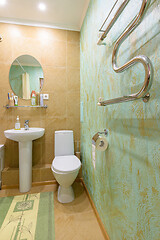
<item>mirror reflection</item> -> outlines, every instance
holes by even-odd
[[[9,75],[9,79],[10,85],[14,94],[23,99],[30,99],[31,97],[31,93],[32,91],[39,92],[42,90],[44,81],[44,77],[43,70],[39,62],[33,57],[29,55],[23,55],[15,59],[11,66]]]

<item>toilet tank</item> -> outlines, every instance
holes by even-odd
[[[74,144],[73,135],[73,131],[69,130],[65,130],[61,131],[55,131],[55,156],[61,156],[70,155],[74,155]]]

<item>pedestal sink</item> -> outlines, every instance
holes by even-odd
[[[23,127],[21,130],[15,130],[13,129],[4,131],[6,138],[19,142],[19,188],[20,192],[27,192],[30,190],[32,183],[32,141],[37,139],[43,136],[45,131],[45,129],[41,128],[29,128],[29,130],[25,130]]]

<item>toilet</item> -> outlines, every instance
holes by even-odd
[[[81,167],[81,163],[79,159],[74,155],[74,148],[73,131],[69,130],[65,130],[61,131],[55,131],[55,157],[52,163],[51,169],[55,178],[59,184],[58,191],[58,201],[62,203],[68,203],[73,201],[74,199],[74,194],[73,190],[72,185],[76,178]]]

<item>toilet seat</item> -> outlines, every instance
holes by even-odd
[[[53,161],[52,163],[52,167],[51,167],[53,171],[64,173],[73,172],[79,170],[80,166],[81,168],[81,163],[79,159],[74,155],[68,155],[66,156],[56,156]]]

